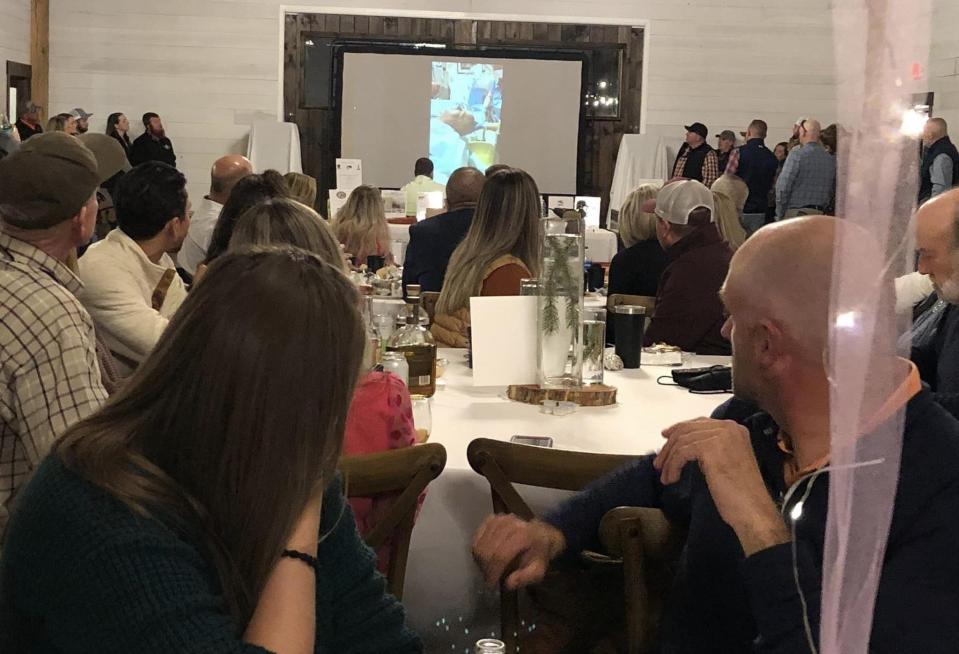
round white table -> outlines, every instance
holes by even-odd
[[[514,435],[551,436],[557,449],[616,454],[645,454],[662,446],[661,431],[676,422],[709,414],[729,395],[694,395],[679,387],[656,384],[659,376],[669,376],[672,368],[655,366],[606,373],[606,383],[619,389],[616,406],[579,409],[568,416],[545,415],[537,407],[506,400],[504,388],[479,388],[472,385],[471,372],[465,363],[465,350],[441,349],[438,355],[450,361],[432,402],[432,441],[444,444],[449,457],[444,473],[431,484],[413,533],[404,596],[411,625],[422,635],[428,652],[470,652],[477,639],[498,630],[498,598],[495,591],[485,590],[471,557],[470,546],[475,530],[492,509],[488,482],[469,467],[466,454],[468,444],[477,436],[508,441]],[[568,493],[542,489],[520,488],[524,497],[537,514],[558,504]],[[729,363],[729,358],[686,355],[686,368]]]

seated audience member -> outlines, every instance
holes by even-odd
[[[46,127],[46,131],[51,132],[63,132],[73,136],[78,135],[77,126],[77,120],[72,114],[66,113],[62,113],[54,116],[49,119]]]
[[[734,199],[725,192],[713,190],[714,221],[723,239],[732,251],[736,250],[745,242],[747,235],[741,223],[739,207]]]
[[[511,167],[506,164],[498,163],[488,166],[484,173],[485,177],[489,178],[498,172],[505,170],[509,170]]]
[[[912,312],[917,305],[936,293],[935,285],[927,274],[923,274],[917,271],[903,275],[895,279],[896,301],[896,313],[903,314]]]
[[[732,252],[713,221],[714,211],[712,194],[704,185],[692,179],[669,184],[660,190],[654,203],[657,220],[657,238],[666,252],[669,262],[662,275],[656,297],[655,312],[645,331],[644,344],[666,343],[699,354],[729,354],[729,341],[721,333],[724,317],[722,304],[718,294],[727,273]]]
[[[83,285],[68,266],[77,246],[88,242],[93,233],[96,219],[97,163],[92,153],[78,141],[59,132],[31,137],[17,152],[0,161],[0,322],[2,398],[0,402],[0,537],[7,526],[8,503],[66,428],[98,409],[107,396],[98,367],[93,321],[76,296]]]
[[[363,185],[352,190],[345,205],[339,209],[331,224],[338,240],[345,248],[346,252],[353,256],[356,266],[366,265],[368,256],[384,256],[388,265],[394,261],[390,249],[390,233],[386,220],[383,200],[379,189],[368,185]]]
[[[246,175],[236,182],[224,204],[213,230],[203,263],[207,265],[226,252],[237,221],[241,215],[254,206],[266,200],[277,198],[289,198],[289,190],[281,174],[274,170],[268,170],[261,174]]]
[[[608,294],[626,294],[652,297],[656,295],[661,275],[668,263],[667,256],[657,238],[656,214],[643,212],[643,203],[655,198],[660,188],[651,184],[644,184],[628,196],[620,209],[619,218],[619,233],[626,248],[614,256],[610,264],[609,273]]]
[[[485,176],[474,168],[465,167],[452,172],[446,188],[446,212],[410,226],[410,240],[406,250],[403,277],[404,288],[409,284],[419,284],[423,292],[441,292],[449,260],[453,252],[468,232],[480,193],[486,180]]]
[[[189,231],[177,256],[177,264],[191,275],[195,275],[197,266],[205,260],[214,230],[222,210],[233,189],[239,181],[253,173],[252,164],[247,158],[239,155],[227,155],[216,160],[211,169],[210,192],[200,201],[191,220]]]
[[[77,135],[81,135],[86,134],[89,130],[89,119],[94,115],[87,112],[83,109],[78,107],[68,113],[76,119]]]
[[[405,625],[402,607],[388,595],[371,551],[361,542],[335,472],[347,411],[365,344],[355,288],[342,273],[303,250],[268,248],[223,256],[200,282],[170,324],[167,335],[131,381],[102,411],[70,428],[21,493],[11,520],[0,569],[0,647],[3,651],[118,652],[420,652],[421,644]]]
[[[179,249],[188,231],[191,211],[184,176],[175,169],[159,162],[149,162],[136,167],[124,176],[119,185],[114,199],[118,226],[103,239],[91,246],[79,261],[79,274],[85,285],[79,297],[93,318],[105,342],[118,361],[121,374],[128,376],[153,349],[172,316],[186,297],[186,288],[176,272],[171,254]]]
[[[433,181],[434,166],[433,162],[428,158],[418,158],[414,165],[414,179],[400,189],[406,196],[406,216],[416,216],[417,212],[417,201],[419,193],[432,192],[445,192],[446,186]]]
[[[113,113],[108,116],[105,134],[116,140],[123,150],[127,158],[129,159],[132,142],[129,136],[130,124],[128,118],[122,113]]]
[[[918,270],[931,278],[938,297],[946,303],[939,313],[938,323],[932,337],[921,343],[913,343],[911,358],[917,366],[923,379],[930,387],[936,399],[954,415],[959,416],[959,305],[959,267],[957,263],[959,223],[959,189],[946,192],[925,203],[915,216],[916,244],[918,251]]]
[[[116,227],[116,218],[113,197],[120,180],[132,168],[122,148],[116,140],[104,134],[87,133],[78,137],[93,153],[97,161],[99,184],[97,191],[98,210],[95,237],[98,240],[105,238],[110,231]]]
[[[498,172],[486,181],[478,200],[476,211],[468,232],[451,257],[437,306],[431,331],[438,345],[461,348],[468,346],[467,330],[470,325],[469,299],[474,296],[496,296],[519,295],[521,279],[536,277],[539,273],[543,237],[540,223],[541,199],[536,183],[524,170],[511,169]]]
[[[770,194],[773,190],[778,167],[778,156],[764,145],[768,129],[766,122],[756,118],[749,125],[743,135],[746,140],[746,144],[739,148],[739,163],[737,174],[748,187],[748,196],[742,210],[742,223],[748,235],[756,231],[765,224]],[[783,161],[786,154],[786,144],[782,143],[775,148],[778,153],[781,149]]]
[[[412,446],[417,442],[413,421],[410,395],[404,380],[390,373],[368,370],[361,375],[351,402],[346,424],[343,454],[348,456],[366,454]],[[311,252],[346,275],[347,268],[338,244],[326,222],[316,212],[302,204],[288,199],[277,199],[264,202],[246,212],[239,220],[230,243],[230,251],[238,251],[250,246],[289,245]],[[366,535],[382,519],[395,500],[387,498],[353,498],[349,500],[360,533]],[[378,552],[378,569],[386,572],[389,562],[389,546],[385,545]]]
[[[31,137],[43,133],[43,128],[40,123],[40,114],[42,111],[42,107],[29,100],[21,104],[15,125],[21,140],[19,141],[24,142]]]
[[[311,176],[301,173],[295,172],[291,172],[284,175],[284,179],[290,191],[290,194],[293,199],[311,208],[315,207],[317,195],[317,186],[316,179]]]
[[[130,152],[130,163],[135,166],[145,162],[158,161],[176,168],[176,157],[171,140],[167,136],[161,118],[156,113],[148,112],[141,117],[145,132],[133,141]]]
[[[574,496],[540,521],[524,522],[512,516],[489,517],[477,534],[474,551],[489,584],[504,578],[509,589],[540,582],[552,560],[598,547],[598,525],[605,512],[617,506],[657,507],[689,531],[661,622],[659,651],[682,654],[708,652],[809,652],[818,638],[824,540],[829,498],[830,408],[832,386],[827,369],[834,238],[846,223],[827,217],[813,217],[761,229],[735,254],[723,292],[730,316],[725,329],[734,342],[733,365],[736,396],[756,403],[761,411],[740,423],[700,418],[665,429],[666,444],[660,454],[641,457]],[[952,652],[959,634],[956,622],[942,617],[959,612],[959,563],[950,555],[959,545],[959,425],[923,390],[914,366],[890,352],[875,352],[875,389],[860,411],[864,443],[906,411],[901,463],[884,463],[877,474],[900,475],[873,620],[870,652]],[[892,287],[886,282],[882,299],[891,303]],[[588,598],[577,604],[588,612]],[[802,515],[788,523],[782,516]],[[794,484],[799,492],[786,494]]]

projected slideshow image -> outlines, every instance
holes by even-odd
[[[482,171],[497,161],[497,148],[501,131],[503,66],[483,63],[433,61],[432,66],[429,155],[434,164],[434,180],[445,184],[453,171],[464,166],[472,166]]]

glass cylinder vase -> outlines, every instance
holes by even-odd
[[[544,240],[540,282],[541,288],[537,304],[538,342],[538,373],[540,386],[544,388],[558,388],[580,386],[582,382],[582,366],[583,290],[584,278],[583,274],[585,225],[581,214],[575,211],[566,211],[562,218],[550,215],[543,219]]]

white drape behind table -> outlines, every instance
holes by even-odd
[[[627,196],[646,180],[654,180],[665,181],[671,177],[671,167],[675,161],[684,139],[677,137],[664,137],[645,134],[624,134],[618,152],[610,194],[609,211],[619,211]]]
[[[597,263],[609,263],[617,251],[617,241],[615,233],[602,229],[590,228],[585,233],[586,258]],[[409,225],[389,224],[390,241],[399,241],[406,245],[409,241]],[[403,250],[405,253],[405,245]]]
[[[536,407],[506,400],[504,388],[475,388],[464,358],[465,350],[441,349],[439,355],[451,362],[432,401],[432,431],[430,441],[444,444],[448,453],[447,468],[431,486],[413,533],[404,599],[413,626],[424,637],[427,652],[454,651],[460,652],[494,630],[498,632],[498,594],[484,589],[469,550],[475,530],[492,509],[488,483],[468,466],[466,452],[469,442],[478,436],[508,441],[512,435],[552,436],[557,449],[615,454],[645,454],[662,446],[661,430],[682,420],[709,415],[728,395],[690,395],[685,389],[657,384],[657,377],[670,374],[670,367],[649,367],[607,374],[607,383],[618,387],[618,404],[612,407],[580,408],[569,416],[542,415]],[[522,487],[521,492],[537,514],[555,505],[569,493]],[[687,366],[713,365],[730,361],[725,357],[689,357]]]
[[[299,133],[296,124],[271,120],[254,121],[251,127],[247,156],[250,160],[256,173],[261,173],[269,168],[284,174],[291,172],[302,172],[302,163]]]

